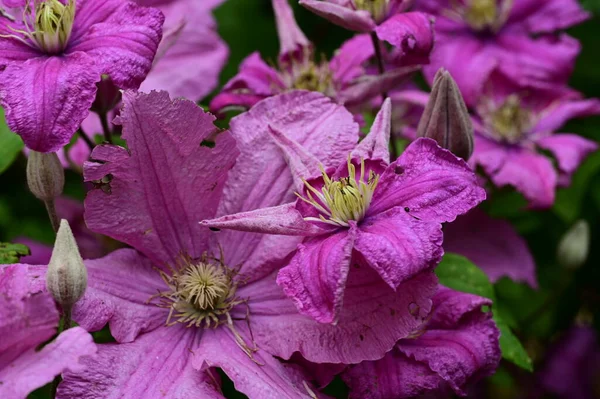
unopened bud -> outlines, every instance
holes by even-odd
[[[442,67],[435,75],[431,93],[417,129],[417,137],[425,137],[433,139],[442,147],[451,151],[456,155],[466,160],[471,156],[473,149],[473,129],[472,122],[463,98],[457,85],[449,73]]]
[[[577,269],[583,265],[587,259],[589,253],[590,237],[590,227],[586,220],[578,220],[565,234],[558,245],[557,254],[558,262],[565,268],[573,270]]]
[[[70,227],[67,221],[62,219],[60,223],[50,261],[48,267],[46,281],[47,288],[58,304],[62,307],[64,312],[70,312],[72,306],[84,295],[87,285],[87,271]]]
[[[56,153],[42,153],[34,151],[30,151],[27,166],[27,181],[30,191],[39,199],[45,202],[54,200],[57,197],[62,194],[65,180],[64,174],[64,170]]]

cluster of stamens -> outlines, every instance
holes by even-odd
[[[311,205],[319,211],[319,217],[305,217],[306,221],[315,221],[338,226],[348,227],[350,220],[358,222],[363,219],[369,207],[379,180],[379,175],[370,170],[368,180],[365,180],[365,163],[361,158],[360,175],[357,180],[356,169],[349,156],[347,161],[348,177],[332,180],[321,165],[321,170],[324,184],[320,191],[315,188],[304,179],[304,183],[307,189],[305,197],[296,193],[299,198]]]
[[[521,101],[518,95],[512,94],[507,97],[502,104],[487,112],[483,111],[485,123],[490,131],[494,134],[496,139],[510,143],[516,143],[522,140],[524,136],[532,126],[533,120],[531,112],[521,106]]]
[[[221,324],[230,322],[229,312],[234,306],[244,302],[235,297],[237,286],[233,281],[234,271],[225,266],[222,259],[209,258],[206,254],[198,261],[194,261],[188,258],[184,259],[179,267],[171,268],[171,274],[160,271],[161,276],[167,285],[169,289],[158,294],[161,299],[159,306],[171,309],[167,319],[167,325],[173,325],[177,323],[183,323],[190,327],[215,327]]]
[[[72,31],[76,9],[76,0],[69,0],[67,4],[63,4],[60,0],[33,0],[33,6],[29,0],[23,10],[22,21],[22,25],[23,29],[18,29],[8,23],[8,28],[15,33],[11,34],[0,35],[0,37],[11,38],[22,42],[30,46],[36,46],[43,51],[50,54],[58,53],[66,47]],[[3,17],[13,19],[5,13],[3,13]]]
[[[305,48],[302,55],[298,58],[291,57],[284,61],[280,61],[278,68],[285,83],[287,89],[296,90],[318,91],[329,96],[333,95],[333,77],[327,59],[323,56],[321,62],[314,61],[315,57],[311,48]]]

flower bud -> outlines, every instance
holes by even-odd
[[[442,147],[451,151],[456,155],[466,160],[471,156],[473,149],[473,128],[470,116],[460,91],[452,77],[445,69],[441,68],[435,75],[431,93],[417,129],[417,137],[425,137],[433,139]]]
[[[568,269],[574,270],[577,269],[583,265],[587,259],[589,251],[590,239],[590,227],[586,220],[578,220],[565,234],[558,245],[557,254],[557,258],[560,265]]]
[[[70,312],[72,306],[84,295],[87,285],[87,271],[70,227],[67,221],[62,218],[57,234],[54,247],[48,267],[46,279],[46,284],[48,290],[56,301],[62,307],[64,312]]]
[[[65,180],[64,174],[64,170],[60,162],[56,153],[42,153],[34,151],[30,151],[27,166],[27,181],[30,191],[39,199],[45,202],[54,200],[58,196],[62,194]]]

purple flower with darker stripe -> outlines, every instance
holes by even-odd
[[[104,73],[121,89],[137,89],[150,69],[162,34],[163,15],[159,10],[139,6],[128,0],[108,0],[104,1],[82,0],[3,0],[0,21],[0,101],[5,110],[7,122],[12,131],[20,135],[29,149],[41,152],[54,152],[68,143],[74,133],[88,114],[96,93],[96,84]]]
[[[274,125],[269,126],[272,138],[283,151],[293,175],[298,199],[283,205],[230,215],[200,222],[208,227],[305,237],[294,256],[279,273],[278,283],[294,301],[300,313],[310,316],[322,323],[334,323],[338,321],[343,302],[349,299],[345,293],[348,278],[354,268],[372,268],[393,291],[410,279],[432,269],[440,260],[443,253],[441,223],[451,221],[472,208],[485,199],[485,192],[479,185],[473,172],[465,162],[448,151],[441,148],[431,139],[418,139],[410,145],[397,161],[390,163],[389,149],[391,102],[386,99],[367,137],[350,151],[345,162],[330,166],[326,159],[322,165],[313,154],[319,148],[301,145]]]

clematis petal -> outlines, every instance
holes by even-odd
[[[469,161],[469,163],[474,167],[479,164],[487,174],[492,174],[497,172],[506,163],[509,156],[509,148],[506,146],[494,140],[486,138],[479,134],[475,134],[474,141],[475,145],[473,154]]]
[[[357,159],[381,160],[386,164],[390,164],[389,144],[391,129],[391,122],[392,108],[391,101],[388,97],[384,102],[372,125],[369,133],[357,146],[351,153],[352,158]]]
[[[598,149],[598,144],[592,141],[575,134],[555,134],[538,140],[536,144],[542,148],[551,151],[558,161],[558,166],[561,172],[570,178],[571,174],[575,172],[579,166],[588,155]]]
[[[308,40],[297,24],[292,9],[289,4],[288,0],[272,0],[272,4],[275,14],[275,18],[280,46],[279,58],[282,63],[291,59],[301,59],[307,55],[306,52],[312,48],[312,44]]]
[[[277,282],[282,288],[286,295],[291,298],[301,314],[309,316],[322,323],[335,323],[338,319],[343,301],[346,282],[350,266],[353,246],[356,236],[356,226],[355,224],[348,230],[341,230],[331,235],[309,239],[298,246],[298,251],[286,267],[282,268],[278,275]]]
[[[299,314],[292,301],[283,294],[274,283],[274,276],[268,277],[240,289],[240,293],[252,297],[250,324],[254,338],[261,348],[277,356],[288,359],[297,351],[309,361],[320,363],[352,364],[365,360],[375,360],[380,358],[394,346],[398,340],[407,336],[419,327],[431,309],[431,299],[436,289],[437,279],[433,273],[423,273],[406,282],[395,292],[387,286],[373,270],[365,266],[351,267],[345,289],[344,302],[335,325],[316,323],[312,318]]]
[[[350,7],[350,1],[346,1],[347,5],[342,5],[343,1],[300,0],[299,4],[318,15],[328,20],[333,23],[350,30],[362,33],[371,32],[376,26],[369,12],[364,10],[355,10]]]
[[[485,192],[479,185],[475,175],[465,162],[448,151],[439,147],[432,139],[419,138],[408,147],[398,160],[391,164],[382,175],[373,197],[367,216],[375,215],[397,206],[409,209],[410,214],[427,221],[445,222],[454,220],[457,216],[466,212],[485,199]]]
[[[590,13],[583,10],[576,0],[522,0],[512,5],[510,15],[507,23],[518,25],[529,32],[536,33],[552,33],[572,26],[584,21],[590,17]]]
[[[40,152],[55,152],[68,143],[80,124],[87,116],[96,92],[96,83],[100,77],[94,58],[82,53],[78,53],[57,57],[44,57],[32,58],[22,63],[12,63],[5,68],[1,75],[0,84],[0,102],[5,111],[6,121],[11,130],[20,135],[28,148]]]
[[[138,334],[153,330],[166,322],[168,314],[166,309],[157,307],[155,303],[150,303],[150,299],[159,292],[165,290],[166,286],[157,270],[154,269],[152,262],[135,251],[130,249],[120,249],[103,258],[85,261],[88,272],[88,287],[83,298],[76,303],[73,312],[73,319],[88,331],[96,331],[102,329],[109,322],[112,336],[119,342],[131,342]]]
[[[526,197],[531,202],[531,206],[538,208],[546,208],[553,205],[555,197],[555,191],[557,184],[557,174],[550,160],[543,155],[539,154],[527,149],[515,148],[511,148],[508,152],[506,161],[500,169],[489,177],[499,187],[510,185],[514,187]]]
[[[85,216],[89,228],[127,243],[145,254],[161,268],[166,263],[173,263],[184,253],[194,258],[200,257],[207,248],[207,230],[198,225],[198,221],[213,216],[218,204],[226,178],[226,174],[234,163],[237,155],[234,140],[227,131],[214,136],[218,129],[212,123],[215,118],[187,100],[171,100],[166,92],[154,92],[149,94],[124,93],[124,106],[119,121],[123,128],[123,137],[127,142],[131,155],[116,147],[97,147],[91,157],[97,161],[85,163],[84,174],[86,181],[97,181],[108,175],[108,185],[89,192],[85,201],[86,211]],[[214,149],[202,144],[207,140],[214,141]]]
[[[532,288],[537,288],[537,283],[534,260],[525,240],[515,230],[508,221],[497,219],[493,219],[479,209],[474,209],[467,214],[459,217],[453,222],[444,226],[444,249],[449,252],[454,252],[465,256],[486,273],[493,283],[505,276],[515,281],[528,283]]]
[[[379,39],[387,42],[401,51],[399,62],[404,65],[413,64],[424,64],[429,63],[429,56],[433,48],[434,40],[433,18],[427,14],[419,12],[405,12],[394,15],[374,29]]]
[[[41,52],[35,48],[24,43],[19,40],[15,40],[9,37],[0,37],[0,65],[5,67],[5,66],[14,61],[25,61],[31,58],[40,57]],[[4,18],[0,23],[0,35],[10,35],[15,33],[11,28],[17,29],[21,29],[23,26],[15,26],[9,22],[6,18]],[[5,6],[10,6],[4,1]],[[22,5],[16,4],[17,7]]]
[[[395,290],[405,281],[426,270],[430,270],[440,262],[443,254],[442,243],[443,238],[440,224],[435,222],[429,222],[412,217],[409,212],[397,207],[373,217],[365,219],[360,225],[354,247],[363,257],[366,263],[375,270],[390,287]]]
[[[600,114],[600,100],[596,99],[592,99],[575,101],[569,101],[567,98],[562,101],[557,101],[556,104],[551,105],[541,113],[540,118],[538,122],[532,131],[541,133],[546,135],[559,129],[571,119],[578,118]]]
[[[214,330],[207,330],[194,355],[194,363],[196,368],[220,367],[234,383],[236,389],[245,394],[251,399],[274,398],[291,399],[304,398],[308,399],[319,397],[310,387],[300,371],[291,367],[287,367],[278,360],[261,350],[253,353],[253,360],[241,350],[232,332],[224,328]],[[250,335],[246,330],[237,333],[242,335],[249,343]]]
[[[131,1],[113,0],[107,0],[100,2],[92,0],[78,0],[77,5],[77,16],[66,52],[70,54],[78,52],[84,52],[93,57],[100,73],[109,75],[118,87],[124,89],[137,89],[148,73],[162,37],[163,14],[156,8],[141,7]]]
[[[168,328],[160,328],[150,333],[142,335],[132,343],[124,344],[109,344],[99,345],[99,350],[95,359],[84,362],[87,367],[84,371],[65,373],[57,393],[57,398],[64,399],[88,398],[92,399],[109,398],[143,398],[167,397],[180,399],[205,398],[224,399],[216,382],[205,372],[193,369],[190,352],[196,348],[199,336],[195,330],[176,325]]]
[[[374,49],[371,38],[368,34],[357,35],[343,43],[341,47],[336,52],[329,64],[334,80],[343,87],[349,84],[357,78],[365,74],[365,69],[364,64],[375,55]]]
[[[205,3],[192,0],[179,0],[159,3],[158,8],[165,14],[164,34],[151,70],[140,87],[140,91],[148,92],[152,90],[167,90],[173,98],[184,97],[193,100],[202,99],[218,86],[219,75],[227,59],[228,51],[226,43],[221,39],[216,31],[216,25],[208,7]],[[137,4],[152,6],[155,2],[151,0],[138,0]]]
[[[88,332],[78,326],[62,332],[54,341],[43,347],[40,351],[30,350],[11,363],[4,369],[0,370],[0,396],[7,398],[17,398],[24,397],[35,389],[51,382],[55,376],[65,372],[75,372],[84,368],[85,359],[94,355],[97,349],[92,337]]]

